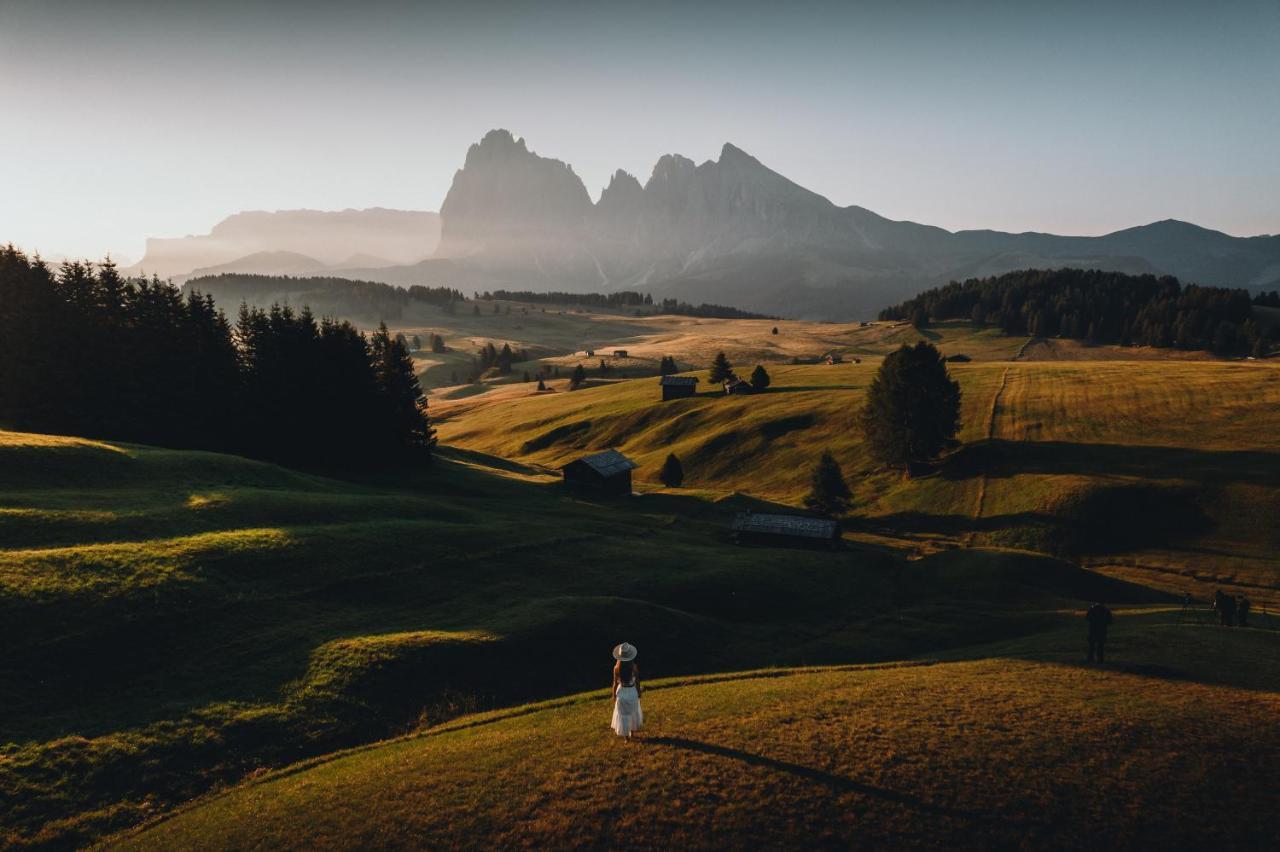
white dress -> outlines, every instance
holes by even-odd
[[[616,734],[624,737],[641,728],[643,721],[643,713],[641,708],[638,689],[636,685],[619,685],[616,696],[611,725]]]

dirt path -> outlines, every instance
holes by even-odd
[[[1007,384],[1010,367],[1006,367],[1002,374],[999,385],[992,397],[991,403],[988,413],[985,435],[986,441],[994,438],[995,423],[1000,401]],[[976,522],[981,518],[984,510],[987,487],[987,477],[985,468],[980,475],[978,496],[972,518]],[[972,545],[975,533],[972,529],[965,536],[965,545]]]

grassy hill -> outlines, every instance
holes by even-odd
[[[451,719],[459,714],[592,688],[602,679],[600,656],[623,635],[642,646],[655,670],[674,675],[781,665],[882,661],[1040,630],[1075,618],[1072,602],[1091,597],[1145,599],[1148,593],[1053,560],[1020,553],[972,551],[908,563],[876,550],[856,548],[834,553],[743,548],[730,545],[725,526],[739,500],[711,502],[682,495],[652,494],[618,504],[571,499],[527,467],[467,452],[445,457],[434,468],[339,481],[233,457],[0,431],[0,639],[8,652],[0,663],[0,846],[73,846],[146,819],[177,803],[258,771]]]
[[[1080,665],[1077,630],[975,650],[983,658],[818,670],[775,670],[653,683],[644,696],[646,731],[629,745],[607,731],[608,699],[600,692],[463,719],[407,738],[265,776],[108,845],[114,848],[160,849],[470,847],[759,847],[1172,848],[1266,848],[1280,830],[1271,795],[1280,779],[1280,635],[1175,624],[1167,611],[1122,613],[1115,630],[1113,662],[1100,666]]]
[[[961,449],[932,475],[912,480],[881,470],[867,457],[855,419],[880,359],[868,354],[860,364],[769,367],[773,385],[763,394],[728,398],[709,389],[691,399],[661,402],[656,380],[633,380],[569,392],[487,395],[435,405],[442,442],[552,469],[584,452],[616,446],[641,464],[636,477],[652,489],[666,454],[674,451],[684,463],[686,490],[713,496],[736,492],[795,506],[807,491],[809,474],[819,454],[828,449],[839,459],[856,497],[850,521],[856,536],[926,551],[934,547],[986,543],[1070,554],[1144,580],[1207,595],[1218,582],[1268,596],[1280,581],[1280,437],[1273,425],[1280,402],[1280,363],[1177,360],[976,361],[949,365],[963,390]]]

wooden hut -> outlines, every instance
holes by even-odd
[[[615,349],[613,352],[613,357],[618,358],[628,358],[628,350],[624,349]]]
[[[726,395],[743,395],[752,393],[754,389],[749,383],[735,376],[723,381],[724,391]]]
[[[604,452],[582,457],[562,466],[563,480],[566,486],[613,495],[630,495],[632,491],[632,482],[631,471],[637,468],[637,464],[618,451],[610,449]]]
[[[662,399],[665,401],[674,399],[691,397],[695,394],[698,378],[692,377],[668,375],[661,378],[660,383],[662,390]]]
[[[841,540],[839,525],[835,520],[802,516],[751,512],[736,513],[731,528],[735,542],[745,544],[832,548]]]

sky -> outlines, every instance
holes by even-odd
[[[145,237],[203,233],[230,213],[248,209],[383,207],[437,211],[469,145],[497,126],[524,137],[533,151],[570,163],[596,198],[614,170],[622,168],[645,180],[662,153],[712,160],[727,140],[833,202],[956,230],[975,228],[1091,235],[1173,217],[1238,235],[1280,233],[1280,0],[1056,2],[852,2],[453,2],[186,2],[171,0],[0,0],[0,240],[48,255],[141,257]]]

